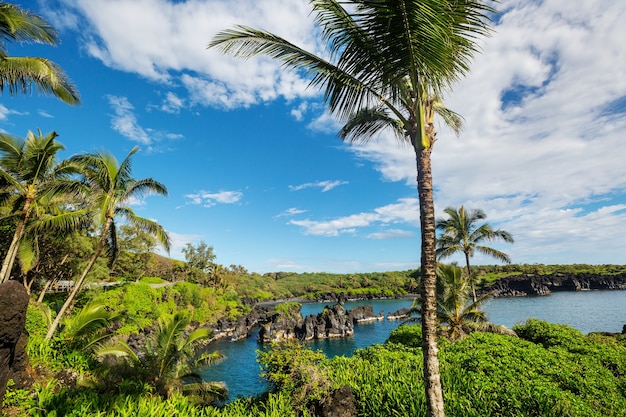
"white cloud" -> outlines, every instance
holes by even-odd
[[[84,51],[110,67],[137,74],[160,83],[175,85],[181,83],[188,89],[190,103],[231,107],[271,100],[281,96],[289,100],[299,97],[314,95],[317,91],[307,91],[308,82],[293,73],[282,71],[279,64],[265,59],[252,59],[245,61],[225,56],[215,48],[207,50],[208,44],[219,31],[232,28],[236,24],[259,27],[280,35],[308,49],[316,48],[314,41],[314,23],[310,13],[309,1],[303,0],[264,0],[233,2],[229,0],[192,0],[181,2],[162,0],[61,0],[65,5],[65,13],[52,16],[62,26],[81,31]],[[79,28],[78,18],[69,13],[79,14],[87,18],[87,24]],[[213,99],[211,95],[217,92],[221,98]]]
[[[307,212],[307,210],[305,210],[294,208],[289,208],[283,212],[273,217],[276,218],[292,216],[300,214]]]
[[[318,221],[308,219],[304,220],[291,220],[287,223],[304,228],[304,233],[308,235],[329,236],[338,236],[344,234],[355,234],[359,228],[365,228],[377,224],[404,223],[408,224],[419,225],[419,218],[418,199],[406,198],[398,200],[398,203],[388,205],[378,208],[371,212],[349,215],[330,220]]]
[[[372,239],[380,240],[385,239],[404,238],[409,237],[414,237],[414,233],[405,230],[395,229],[391,229],[380,232],[371,233],[367,235],[367,238]]]
[[[134,107],[126,97],[109,95],[106,97],[115,114],[111,117],[111,125],[113,129],[128,139],[135,142],[148,146],[148,150],[153,150],[152,146],[154,143],[164,139],[171,140],[181,139],[183,135],[160,131],[149,128],[145,128],[141,126],[134,112]]]
[[[555,262],[582,262],[586,259],[622,259],[617,254],[626,247],[625,238],[614,236],[612,258],[602,254],[602,245],[584,235],[605,236],[622,227],[624,211],[601,210],[596,206],[607,204],[617,206],[626,202],[626,165],[623,161],[626,149],[623,133],[626,127],[626,110],[615,106],[626,98],[626,80],[620,72],[606,69],[621,68],[626,60],[626,51],[620,43],[626,36],[626,27],[621,23],[626,16],[626,8],[617,2],[592,1],[581,3],[547,0],[540,2],[522,2],[511,0],[501,2],[499,7],[504,12],[492,37],[482,42],[483,53],[476,56],[470,74],[455,87],[445,104],[465,117],[465,129],[459,140],[440,125],[438,139],[433,151],[433,171],[436,207],[439,213],[448,205],[481,208],[487,212],[489,222],[511,232],[517,237],[515,245],[505,247],[515,262],[539,262],[543,259]],[[385,180],[402,181],[414,189],[416,173],[415,154],[410,146],[399,144],[396,138],[387,133],[379,139],[349,148],[358,156],[373,162]],[[505,94],[517,100],[507,105],[501,100]],[[567,252],[579,254],[580,258],[566,259]],[[522,93],[523,97],[512,97],[511,91]]]
[[[131,140],[145,145],[149,144],[153,141],[147,131],[140,126],[134,113],[134,108],[126,97],[108,95],[107,98],[111,106],[115,113],[111,121],[112,128],[119,133]]]
[[[215,193],[208,192],[204,191],[199,191],[198,193],[185,195],[186,199],[187,198],[191,200],[187,203],[197,205],[201,204],[205,207],[210,207],[214,206],[218,204],[231,204],[238,203],[243,197],[243,193],[236,191],[222,191]]]
[[[0,120],[7,120],[9,116],[14,114],[17,115],[26,115],[29,113],[24,113],[9,109],[6,107],[0,104]]]
[[[306,102],[302,102],[296,107],[292,108],[291,112],[289,113],[298,121],[302,121],[304,117],[304,115],[308,109],[308,103]]]
[[[161,110],[165,112],[175,114],[179,113],[181,109],[185,107],[185,100],[179,97],[173,92],[168,92],[160,107]]]
[[[321,188],[323,193],[331,190],[341,185],[349,184],[345,181],[333,180],[335,181],[325,180],[327,181],[322,181],[307,183],[295,186],[291,185],[288,187],[292,191],[298,191],[309,188]]]
[[[55,118],[51,114],[43,110],[39,110],[38,113],[41,116],[47,118]]]
[[[330,134],[336,134],[340,130],[342,126],[340,122],[333,116],[327,111],[325,111],[319,116],[310,122],[307,127],[313,131],[325,133]]]

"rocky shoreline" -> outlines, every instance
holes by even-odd
[[[600,290],[622,290],[626,289],[626,273],[610,275],[605,275],[586,273],[577,273],[573,274],[561,273],[556,274],[542,275],[534,275],[528,274],[514,275],[502,278],[490,286],[480,291],[481,294],[489,293],[494,297],[542,296],[551,294],[552,292],[569,291]]]

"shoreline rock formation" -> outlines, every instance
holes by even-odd
[[[603,275],[586,273],[566,274],[560,274],[538,275],[524,274],[505,277],[500,279],[490,286],[485,288],[480,291],[482,293],[490,293],[495,297],[509,297],[541,295],[548,295],[553,292],[566,291],[603,290],[613,290],[626,289],[626,273],[610,275]]]

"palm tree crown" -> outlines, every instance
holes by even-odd
[[[132,169],[131,158],[139,149],[135,146],[120,164],[112,154],[105,152],[99,152],[71,157],[70,162],[76,164],[81,170],[88,188],[87,194],[95,225],[99,230],[99,239],[93,256],[73,288],[46,335],[46,339],[51,339],[63,316],[75,298],[89,272],[103,251],[106,249],[111,267],[116,259],[119,252],[116,219],[121,217],[140,230],[154,236],[161,245],[168,251],[170,247],[169,235],[161,225],[154,221],[138,216],[129,205],[135,198],[139,198],[151,193],[167,196],[167,187],[151,178],[136,180],[131,177]]]
[[[57,163],[56,157],[58,152],[65,148],[56,140],[57,134],[52,132],[45,136],[39,131],[37,135],[29,131],[25,139],[5,134],[0,134],[0,175],[3,184],[0,194],[0,206],[3,206],[2,218],[15,222],[15,231],[0,273],[0,283],[8,280],[19,249],[25,253],[30,245],[22,245],[29,231],[35,228],[44,229],[68,230],[78,226],[84,213],[64,211],[63,206],[68,196],[76,195],[77,184],[69,178],[76,173],[76,167],[66,162]],[[31,234],[29,242],[33,243]]]
[[[7,55],[6,41],[43,43],[53,45],[59,40],[54,28],[41,17],[12,4],[0,2],[0,91],[8,90],[11,95],[22,93],[26,94],[32,91],[33,87],[42,93],[54,95],[66,103],[73,105],[80,103],[79,94],[69,79],[58,65],[46,59],[37,57],[12,57]]]
[[[460,117],[443,106],[440,98],[443,91],[468,71],[471,58],[476,50],[475,38],[488,33],[488,14],[493,10],[480,1],[434,0],[312,0],[311,4],[321,31],[321,37],[328,47],[328,59],[315,55],[271,33],[241,26],[217,34],[208,47],[220,47],[223,52],[245,58],[262,54],[280,60],[288,68],[307,73],[311,76],[311,85],[322,88],[330,110],[345,123],[340,133],[341,138],[349,141],[366,140],[375,136],[384,129],[391,129],[402,142],[408,142],[415,151],[418,175],[417,182],[420,205],[420,221],[422,237],[422,272],[424,373],[429,416],[444,416],[437,352],[435,283],[436,279],[436,260],[434,210],[430,154],[435,140],[434,117],[437,112],[457,132],[460,127]]]
[[[445,218],[437,218],[436,227],[441,233],[437,240],[437,254],[440,259],[446,258],[458,253],[463,253],[465,257],[467,276],[472,288],[473,298],[476,302],[475,283],[471,271],[469,259],[477,252],[490,256],[503,262],[510,263],[510,258],[506,253],[482,244],[484,242],[491,242],[500,240],[511,244],[515,241],[510,233],[500,229],[494,230],[488,223],[476,224],[487,217],[481,209],[466,210],[462,205],[460,208],[448,207],[443,211],[449,216]]]

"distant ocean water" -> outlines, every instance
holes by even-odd
[[[529,318],[536,318],[550,322],[570,325],[584,333],[599,331],[620,333],[626,322],[626,290],[595,290],[591,291],[554,293],[550,296],[534,297],[496,298],[488,301],[485,305],[485,310],[490,321],[511,328],[516,324],[525,322]],[[256,360],[256,351],[264,348],[256,340],[256,331],[248,339],[236,342],[218,341],[211,344],[212,348],[224,354],[228,359],[203,371],[203,377],[207,380],[226,382],[229,389],[229,398],[234,399],[240,396],[254,396],[267,390],[267,384],[259,378],[260,367]],[[385,342],[391,331],[401,324],[403,320],[395,321],[384,320],[355,325],[355,335],[350,338],[314,341],[310,343],[311,348],[321,350],[329,357],[341,355],[350,356],[357,349]],[[412,299],[400,299],[398,300],[372,300],[347,302],[344,307],[348,309],[367,304],[372,305],[376,314],[382,310],[386,314],[411,305]],[[322,303],[303,304],[302,311],[303,316],[320,313],[326,304]]]

